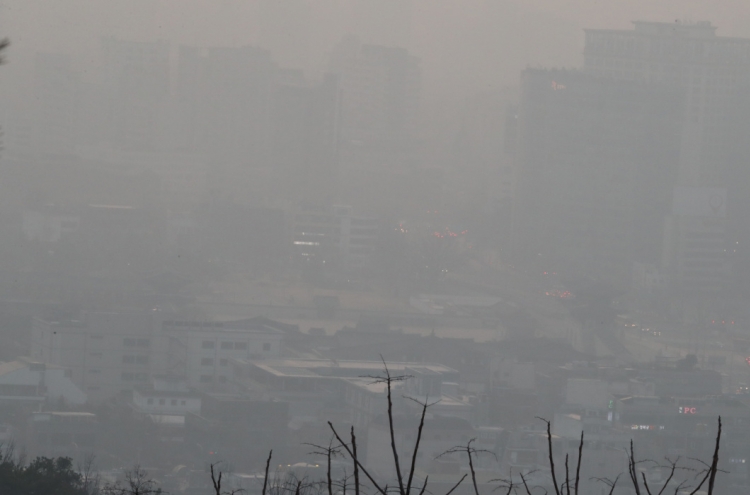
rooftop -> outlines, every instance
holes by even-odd
[[[320,377],[324,376],[349,377],[358,377],[370,375],[376,377],[384,376],[383,361],[335,360],[297,359],[275,359],[252,363],[258,368],[278,377]],[[387,362],[388,369],[392,376],[407,374],[458,374],[456,370],[439,364],[408,362]]]
[[[286,324],[265,318],[260,317],[247,319],[230,321],[177,320],[167,320],[162,322],[162,328],[165,330],[183,330],[187,331],[202,330],[212,330],[236,332],[267,333],[284,333],[298,330],[298,326]]]
[[[40,371],[46,369],[63,369],[60,366],[42,363],[40,362],[34,361],[26,357],[20,357],[13,361],[0,362],[0,376],[20,370],[28,368],[32,371]]]

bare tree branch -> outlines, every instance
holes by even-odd
[[[270,462],[271,462],[273,450],[270,450],[269,453],[266,463],[265,469],[265,473],[262,491],[262,495],[266,495],[268,477],[269,473]]]
[[[646,476],[644,472],[641,472],[641,475],[643,480],[644,486],[648,495],[652,495],[650,489],[648,485]]]
[[[479,495],[476,479],[476,475],[473,463],[473,457],[484,452],[490,454],[497,459],[495,453],[484,449],[477,449],[472,447],[472,443],[477,439],[473,438],[468,441],[467,446],[454,447],[442,453],[435,458],[437,458],[454,453],[467,453],[469,464],[475,495]]]
[[[313,454],[321,455],[325,455],[327,460],[327,467],[326,476],[328,495],[333,495],[333,483],[331,469],[331,463],[332,459],[340,455],[340,445],[335,447],[333,445],[333,436],[332,436],[327,447],[317,445],[308,443],[306,444],[317,449]]]
[[[221,485],[222,473],[223,472],[219,471],[218,480],[215,476],[214,469],[214,463],[210,464],[210,471],[212,483],[214,488],[215,492],[216,495],[221,495]]]
[[[5,52],[10,45],[11,44],[9,39],[8,38],[4,38],[0,40],[0,65],[6,63]]]
[[[531,489],[529,488],[528,483],[523,473],[520,473],[521,479],[527,494],[527,495],[531,495]]]
[[[634,452],[633,440],[631,438],[630,445],[630,451],[628,459],[628,463],[629,473],[630,477],[635,489],[636,495],[640,495],[640,488],[637,473],[636,463],[635,459]]]
[[[360,462],[356,455],[354,455],[348,445],[345,444],[335,429],[332,423],[329,420],[328,424],[334,435],[342,446],[370,481],[377,490],[383,495],[387,495],[387,492],[377,483],[364,466]]]
[[[621,474],[619,474],[614,480],[610,480],[606,478],[590,478],[603,483],[610,487],[610,491],[609,491],[608,495],[613,495],[616,486]]]
[[[353,455],[353,465],[354,475],[355,491],[355,495],[360,495],[360,490],[359,469],[357,459],[357,448],[356,439],[354,431],[354,426],[351,426],[351,439]]]
[[[467,476],[467,474],[464,474],[461,478],[445,495],[451,495],[451,494],[464,480]]]
[[[580,471],[581,467],[582,455],[584,440],[584,433],[582,429],[581,435],[578,452],[577,466],[576,470],[575,483],[575,495],[579,495],[579,491]]]
[[[404,488],[398,453],[395,441],[395,432],[393,420],[392,384],[392,378],[384,358],[381,354],[381,359],[383,363],[384,369],[386,376],[387,392],[388,408],[387,412],[389,423],[389,428],[392,453],[396,471],[396,475],[399,486],[400,495],[407,495]]]
[[[426,475],[425,478],[423,485],[420,491],[419,495],[424,495],[428,481],[429,477],[430,476]]]
[[[551,428],[551,422],[543,418],[538,417],[537,419],[539,419],[545,422],[547,426],[548,452],[548,456],[551,473],[553,487],[554,487],[556,495],[561,495],[560,490],[557,484],[554,462],[553,455],[552,443]]]
[[[662,494],[669,484],[673,477],[678,463],[680,458],[678,457],[675,461],[671,461],[668,457],[667,459],[670,463],[671,464],[671,468],[670,473],[658,494],[658,495],[662,495]]]
[[[718,429],[713,457],[711,466],[709,482],[707,495],[712,495],[713,493],[715,480],[717,472],[718,466],[720,443],[722,431],[722,426],[721,415],[718,418]]]
[[[415,466],[424,426],[427,408],[437,403],[438,401],[429,404],[429,397],[427,397],[423,403],[413,398],[408,397],[406,398],[418,403],[422,406],[422,410],[414,448],[412,455],[411,463],[406,488],[406,495],[410,495],[413,477],[415,472]]]

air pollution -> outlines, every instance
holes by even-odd
[[[739,1],[427,0],[67,0],[0,0],[0,494],[5,495],[535,495],[750,494],[750,58],[750,7]]]

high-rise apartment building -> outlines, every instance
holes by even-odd
[[[727,250],[734,249],[738,241],[750,238],[738,220],[746,217],[750,211],[741,199],[747,194],[737,186],[745,181],[746,167],[739,159],[737,128],[746,128],[746,116],[737,115],[734,109],[743,98],[750,81],[750,40],[716,36],[716,29],[710,22],[684,23],[635,22],[633,30],[587,30],[584,54],[584,69],[588,73],[630,83],[655,82],[666,84],[680,91],[683,106],[681,118],[679,166],[675,185],[684,189],[674,191],[674,208],[667,222],[663,268],[668,272],[676,286],[700,292],[715,292],[723,286],[728,272]],[[703,247],[700,259],[688,255],[699,239]],[[742,263],[736,256],[733,264]]]
[[[662,222],[670,207],[669,196],[678,164],[680,108],[679,96],[668,85],[624,82],[589,75],[578,71],[526,69],[522,75],[515,152],[517,163],[517,180],[513,232],[515,250],[544,265],[545,269],[563,271],[572,275],[603,279],[616,284],[628,279],[633,261],[658,264],[661,253]]]
[[[331,59],[330,70],[339,76],[342,101],[341,128],[342,157],[353,166],[369,166],[381,168],[385,165],[397,166],[405,159],[416,138],[420,88],[420,77],[419,59],[402,48],[363,44],[355,37],[347,36],[335,47]]]
[[[679,181],[685,185],[727,185],[721,149],[726,126],[732,124],[721,119],[731,107],[739,89],[750,83],[750,40],[716,36],[716,28],[708,22],[689,24],[682,23],[634,22],[634,30],[587,30],[584,54],[584,71],[595,75],[634,82],[660,82],[680,89],[684,102]]]

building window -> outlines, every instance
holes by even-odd
[[[245,342],[235,342],[234,347],[237,350],[247,350],[247,343]]]
[[[218,381],[221,383],[226,383],[227,381],[227,377],[222,375],[221,374],[218,378]]]
[[[141,364],[148,364],[149,359],[148,356],[144,355],[138,355],[140,356],[136,356],[136,363]]]
[[[89,369],[89,374],[101,374],[102,369]]]
[[[100,387],[98,386],[91,386],[87,387],[87,390],[92,391],[96,391],[100,389]]]
[[[234,347],[232,342],[222,342],[221,345],[221,349],[224,350],[233,349],[233,347]]]
[[[165,399],[161,398],[160,400],[159,398],[159,405],[163,405],[161,406],[165,405]]]
[[[102,352],[91,352],[90,355],[91,357],[96,358],[100,358],[104,355],[103,354]]]
[[[150,339],[144,338],[139,338],[136,343],[137,347],[146,348],[150,346]]]
[[[70,378],[72,377],[72,370],[68,369],[66,369],[64,373],[65,377]]]
[[[136,339],[132,338],[124,338],[123,341],[123,345],[126,347],[135,347],[136,345]]]
[[[148,374],[142,373],[122,372],[121,377],[122,381],[134,381],[143,382],[148,379]]]
[[[135,356],[131,355],[123,355],[123,356],[122,360],[123,364],[133,364],[135,361]]]
[[[153,405],[153,398],[148,398],[147,400],[147,404],[149,405]]]
[[[177,404],[177,400],[176,399],[172,399],[171,401],[171,405],[174,406],[178,405]]]
[[[213,366],[214,362],[213,358],[202,358],[201,361],[201,366]]]
[[[185,406],[186,405],[186,401],[184,400],[182,400],[181,403],[182,406]]]
[[[263,346],[263,351],[265,351],[267,352],[271,350],[271,344],[269,343],[264,343]]]
[[[202,348],[205,349],[213,349],[215,348],[215,344],[214,341],[203,341],[202,344]]]
[[[212,383],[213,381],[213,377],[210,375],[201,375],[200,378],[200,382],[203,383]]]
[[[228,360],[226,359],[220,359],[220,366],[225,367],[228,365]]]

